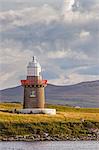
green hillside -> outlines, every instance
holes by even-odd
[[[0,103],[0,139],[3,140],[33,140],[31,141],[38,140],[71,140],[78,139],[83,140],[92,139],[96,140],[98,139],[99,125],[99,108],[95,109],[91,108],[90,109],[84,108],[76,108],[64,106],[56,105],[48,105],[45,107],[52,108],[56,108],[57,112],[57,114],[56,115],[52,115],[38,114],[37,115],[33,114],[19,114],[9,113],[8,110],[23,108],[21,104],[11,103]]]
[[[79,106],[85,108],[99,108],[99,80],[96,81],[84,82],[78,84],[72,85],[67,85],[63,86],[55,85],[48,84],[46,88],[45,87],[46,101],[49,104],[53,104],[58,105],[56,104],[64,105]],[[22,86],[17,86],[19,87],[14,87],[6,89],[0,91],[0,102],[18,102],[22,103],[23,101],[23,99],[24,91]]]

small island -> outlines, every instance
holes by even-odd
[[[65,140],[63,141],[70,140],[99,140],[99,108],[76,108],[68,106],[64,106],[56,105],[46,104],[46,108],[52,108],[57,110],[57,114],[56,115],[38,114],[18,114],[17,109],[21,109],[23,104],[19,103],[0,103],[0,141],[56,141]]]

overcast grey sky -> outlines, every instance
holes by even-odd
[[[43,68],[43,77],[50,83],[58,85],[66,85],[78,83],[84,81],[99,80],[99,0],[0,0],[0,46],[1,65],[0,69],[1,89],[15,86],[20,85],[20,80],[25,78],[26,74],[26,68],[28,61],[33,58],[31,56],[36,55]]]

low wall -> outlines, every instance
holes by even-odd
[[[33,109],[22,109],[16,110],[16,113],[29,114],[42,114],[55,115],[56,113],[56,109],[50,109],[46,108],[42,109],[38,108],[37,109],[35,108]]]

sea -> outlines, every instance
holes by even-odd
[[[99,150],[99,141],[51,141],[47,142],[45,141],[43,142],[0,142],[0,150]]]

